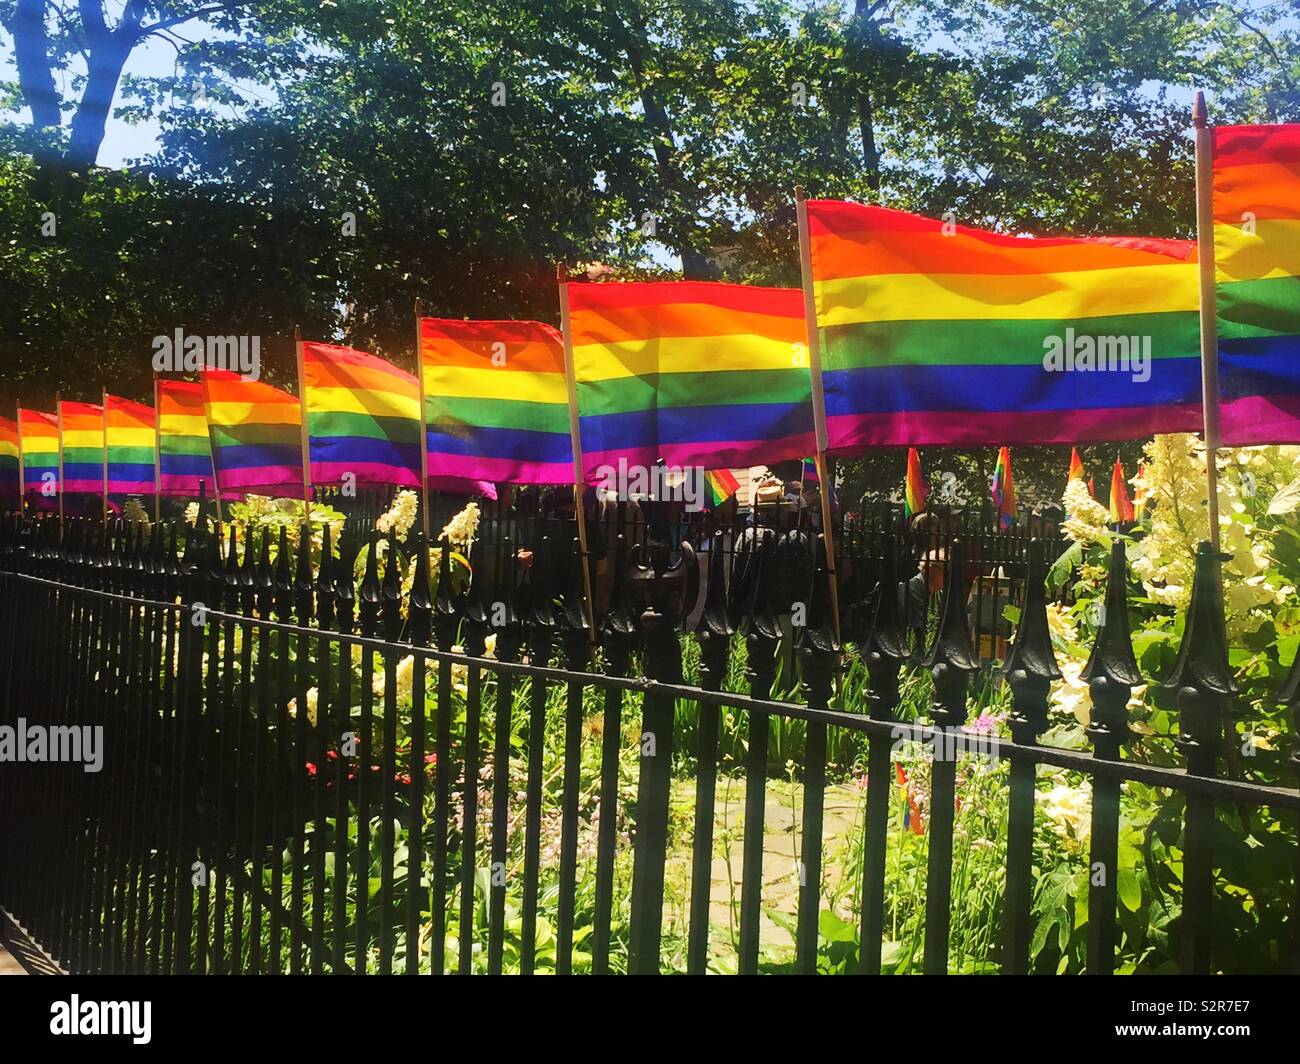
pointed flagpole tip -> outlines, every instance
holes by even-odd
[[[807,198],[805,190],[802,185],[796,184],[794,187],[796,202],[805,202]]]
[[[421,297],[416,297],[414,301],[414,315],[418,318],[422,316],[422,312],[423,306]]]
[[[1195,96],[1195,100],[1193,108],[1193,114],[1194,124],[1196,128],[1205,128],[1208,124],[1208,108],[1203,90],[1198,90]]]
[[[567,280],[567,271],[564,263],[561,262],[556,264],[556,277],[557,283],[564,284]]]
[[[295,325],[293,329],[293,335],[295,343],[301,342],[303,338],[301,329],[299,325]]]

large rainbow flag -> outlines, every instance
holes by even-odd
[[[354,483],[419,487],[420,464],[420,384],[413,375],[376,356],[349,348],[313,342],[302,342],[302,385],[306,402],[311,480],[316,485],[338,485],[351,475]]]
[[[1136,438],[1156,433],[1197,430],[1201,422],[1197,269],[1193,242],[1136,238],[1026,238],[978,230],[879,207],[813,199],[807,203],[816,320],[822,334],[822,366],[830,450],[849,453],[876,445],[1023,445]]]
[[[213,493],[214,480],[210,439],[206,417],[202,383],[177,380],[159,380],[157,384],[158,442],[161,490],[164,496],[196,496],[202,481],[209,496]]]
[[[21,442],[24,485],[26,492],[46,509],[56,504],[59,488],[59,432],[57,415],[23,408],[19,409],[19,429]]]
[[[531,321],[475,321],[425,318],[419,319],[420,361],[424,383],[429,473],[432,485],[448,486],[439,479],[451,477],[505,483],[538,484],[572,483],[574,473],[562,339],[553,326]]]
[[[815,449],[806,329],[801,291],[730,284],[683,282],[568,284],[569,317],[585,480],[603,480],[602,467],[617,468],[620,460],[649,468],[661,457],[668,465],[710,468],[749,466],[805,457]]]
[[[104,434],[102,406],[92,403],[60,401],[57,405],[60,426],[63,484],[64,492],[103,495]]]
[[[303,494],[302,410],[298,397],[260,381],[249,381],[233,371],[205,370],[201,375],[204,391],[205,405],[218,481],[223,493],[234,491],[302,498]]]
[[[1213,200],[1222,440],[1228,446],[1300,442],[1300,124],[1287,125],[1220,127],[1213,130]]]
[[[0,416],[0,509],[15,509],[19,506],[20,490],[20,478],[19,474],[20,452],[17,420]]]
[[[104,418],[108,489],[110,495],[141,494],[154,494],[156,489],[155,478],[155,448],[156,442],[155,413],[152,407],[111,395],[105,395]]]

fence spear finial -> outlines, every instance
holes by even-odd
[[[1024,598],[1013,644],[1003,670],[1014,697],[1010,723],[1017,741],[1034,741],[1046,728],[1047,697],[1052,682],[1061,678],[1052,644],[1046,607],[1044,546],[1042,540],[1035,538],[1028,544],[1028,563]]]
[[[1183,638],[1174,668],[1162,686],[1176,692],[1180,730],[1176,743],[1187,759],[1189,771],[1212,776],[1222,734],[1222,714],[1227,711],[1238,688],[1229,665],[1219,565],[1222,556],[1209,541],[1202,541],[1197,548],[1192,594],[1185,621]]]
[[[1092,652],[1080,676],[1089,686],[1093,709],[1086,731],[1100,754],[1110,758],[1119,757],[1119,747],[1129,738],[1126,709],[1132,688],[1144,683],[1133,653],[1127,603],[1127,569],[1124,541],[1116,536],[1112,542],[1107,587],[1100,623]]]

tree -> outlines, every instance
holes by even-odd
[[[80,0],[75,5],[54,0],[13,0],[4,24],[11,34],[21,96],[31,112],[30,127],[36,144],[48,155],[62,145],[62,159],[73,167],[94,165],[104,138],[106,123],[129,57],[146,39],[157,37],[180,42],[175,32],[187,23],[202,21],[213,31],[239,32],[245,18],[256,5],[227,0],[125,0],[115,20],[102,0]],[[86,70],[73,79],[73,95],[66,100],[57,87],[55,73],[67,70],[72,59],[79,56]],[[71,112],[71,122],[64,143],[63,113]]]

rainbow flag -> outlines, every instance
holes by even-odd
[[[991,494],[1001,527],[1008,528],[1017,520],[1017,512],[1014,483],[1011,466],[1010,447],[1004,446],[1000,449],[991,484]]]
[[[214,486],[211,446],[205,410],[202,383],[176,380],[158,380],[157,385],[158,441],[161,487],[163,496],[198,496],[200,482],[204,483],[206,492],[211,496]]]
[[[54,506],[58,496],[60,482],[59,471],[59,432],[57,415],[21,408],[19,412],[19,430],[21,442],[24,489],[46,509]]]
[[[661,458],[670,466],[742,467],[804,457],[815,449],[803,303],[799,290],[686,281],[643,283],[568,284],[569,321],[585,478],[596,483],[621,461],[650,468]]]
[[[20,492],[20,480],[19,474],[20,452],[17,420],[0,416],[0,509],[15,509],[19,506]]]
[[[106,394],[104,410],[105,440],[109,495],[142,494],[154,494],[156,489],[155,478],[155,413],[152,407]]]
[[[204,392],[206,415],[212,439],[214,463],[222,493],[233,491],[302,498],[303,494],[302,411],[297,397],[262,382],[245,380],[239,373],[222,370],[205,370],[201,375]]]
[[[1197,430],[1201,420],[1198,321],[1199,292],[1194,242],[1137,238],[1025,238],[968,228],[880,207],[816,200],[807,202],[816,321],[822,333],[822,367],[830,450],[846,454],[881,445],[1017,445],[1136,438],[1157,433]]]
[[[1135,517],[1135,512],[1128,493],[1126,479],[1121,462],[1117,457],[1112,472],[1109,506],[1111,522],[1116,524],[1132,522]]]
[[[1085,475],[1084,467],[1080,455],[1076,446],[1072,450],[1067,480],[1084,479]]]
[[[64,492],[103,495],[104,436],[102,407],[98,404],[59,401],[57,408],[60,425],[63,486]]]
[[[562,338],[552,326],[532,321],[475,321],[423,318],[419,320],[420,360],[424,383],[428,462],[431,486],[445,487],[444,478],[504,483],[537,484],[573,483],[574,475]]]
[[[905,485],[905,516],[909,518],[925,510],[928,493],[928,484],[922,472],[919,455],[915,447],[908,449]]]
[[[730,469],[708,470],[706,476],[706,485],[709,492],[710,505],[716,507],[732,497],[739,489],[739,480]]]
[[[317,485],[340,484],[351,474],[353,483],[419,487],[420,466],[420,384],[413,375],[374,355],[344,347],[305,341],[302,345],[302,384],[306,402],[311,479]]]
[[[1213,130],[1213,200],[1222,440],[1227,445],[1300,443],[1300,124],[1287,125],[1220,127]]]

